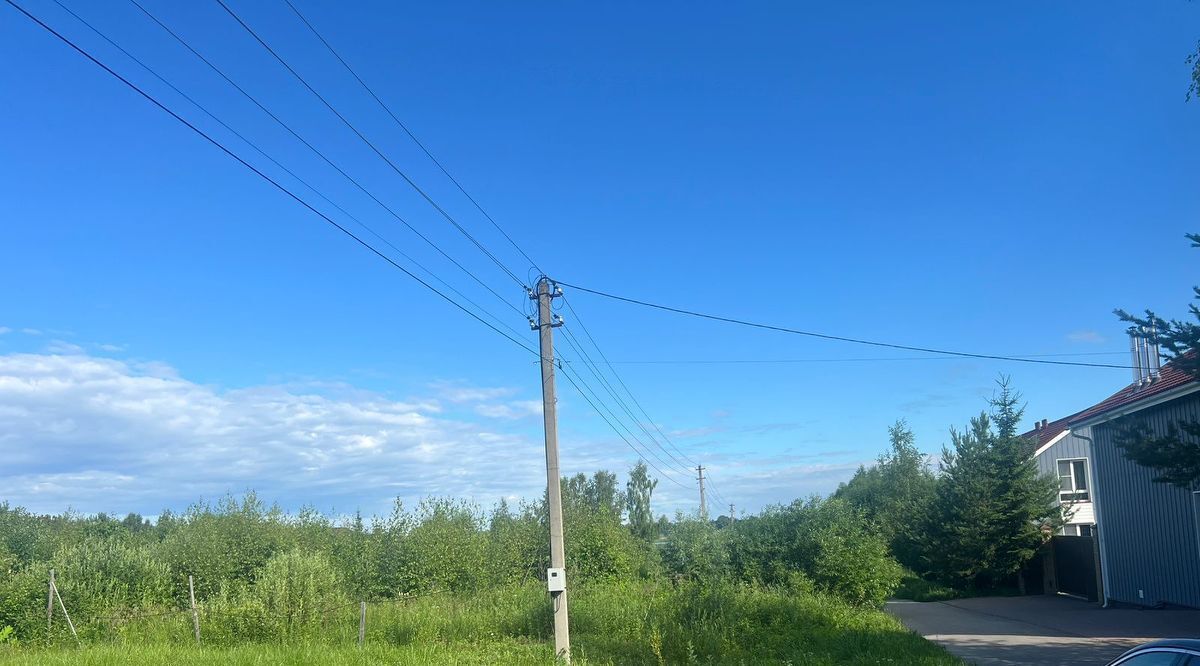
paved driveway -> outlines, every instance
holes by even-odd
[[[1037,665],[1102,666],[1129,647],[1157,638],[1200,638],[1200,611],[1166,610],[1103,609],[1098,605],[1063,596],[1029,596],[1023,597],[983,598],[924,603],[901,601],[888,602],[886,609],[912,630],[939,644],[969,663],[981,666]]]

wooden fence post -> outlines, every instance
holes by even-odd
[[[55,573],[54,569],[50,569],[49,573],[48,590],[47,619],[48,641],[51,638],[52,622],[54,599],[55,577]]]
[[[201,641],[200,630],[200,623],[194,593],[193,575],[188,575],[189,589],[189,597],[192,615],[195,640],[199,646]]]
[[[360,650],[363,646],[365,637],[366,609],[367,606],[365,601],[360,601],[360,618],[358,638],[358,646]]]

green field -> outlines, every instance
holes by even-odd
[[[68,635],[57,631],[54,645],[32,639],[0,650],[0,664],[260,664],[291,663],[304,664],[377,663],[400,664],[552,664],[548,597],[540,585],[533,585],[491,590],[458,598],[443,594],[369,606],[365,649],[357,650],[358,608],[354,605],[291,627],[291,638],[249,643],[239,640],[235,622],[209,615],[202,619],[205,644],[199,648],[193,643],[191,617],[187,613],[131,621],[96,623],[78,617],[85,645],[77,648]],[[825,595],[729,584],[676,586],[660,583],[617,583],[582,587],[572,593],[572,637],[575,661],[584,664],[668,664],[691,663],[750,664],[959,664],[942,649],[905,630],[897,621],[877,609],[857,607]]]

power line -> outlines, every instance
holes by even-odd
[[[296,7],[290,0],[283,0],[287,5],[327,49],[343,66],[386,113],[475,207],[539,273],[544,273],[537,264],[493,218],[449,171],[396,115],[391,109],[360,76],[340,54]]]
[[[616,393],[604,377],[594,369],[594,365],[587,356],[586,351],[582,350],[573,336],[564,326],[563,328],[568,334],[563,340],[578,354],[585,359],[584,367],[590,371],[601,383],[613,399],[625,412],[633,422],[637,426],[649,437],[651,442],[684,470],[690,472],[686,465],[673,456],[657,442],[649,431],[634,415],[627,405]],[[643,441],[639,438],[622,422],[618,416],[610,412],[614,419],[624,427],[628,433],[667,467],[671,467],[672,463],[662,458]]]
[[[680,450],[645,409],[606,356],[577,311],[573,307],[569,299],[564,296],[563,300],[569,310],[574,321],[578,323],[588,339],[610,371],[641,412],[667,444],[684,458],[693,464],[699,464]],[[709,479],[711,491],[723,503],[727,503],[723,495],[711,481],[711,473]],[[574,337],[568,327],[564,327],[570,338]],[[594,366],[595,365],[585,352],[586,361]],[[651,433],[646,431],[650,438],[658,444]],[[641,425],[640,420],[630,414],[633,419]],[[692,469],[683,463],[690,475]],[[672,455],[676,462],[680,462],[678,458]]]
[[[820,363],[870,362],[911,361],[954,360],[954,356],[914,356],[912,357],[871,357],[825,358],[767,359],[660,359],[638,360],[611,360],[612,365],[726,365],[749,364],[797,364]],[[1038,358],[1124,355],[1129,352],[1082,352],[1078,353],[1030,354],[1015,354],[1011,357],[1030,359]]]
[[[498,334],[536,356],[540,354],[515,338],[510,336],[428,283],[328,216],[280,183],[235,153],[219,141],[184,118],[137,85],[117,72],[71,40],[29,12],[12,0],[5,1],[35,23],[166,113],[258,176],[344,234],[417,282]],[[579,384],[587,385],[580,376],[572,377],[575,373],[563,367],[564,375],[601,418],[641,457],[642,453],[627,439],[620,432],[589,397],[589,392],[582,389]],[[647,458],[649,465],[673,483],[682,487],[686,487]],[[68,10],[71,15],[87,25],[81,18]],[[141,64],[127,52],[121,49],[123,53]],[[605,408],[609,415],[616,416]],[[647,446],[647,452],[654,453]],[[179,94],[184,94],[172,86]],[[598,398],[592,390],[591,395]]]
[[[588,395],[573,378],[571,373],[567,371],[567,366],[562,366],[563,375],[572,385],[580,395],[592,408],[609,426],[638,456],[661,475],[682,488],[687,489],[687,486],[681,483],[672,476],[669,475],[656,465],[631,443],[601,411]],[[583,378],[579,378],[581,383]],[[10,2],[13,0],[5,0]]]
[[[671,463],[664,459],[634,433],[630,427],[615,413],[605,403],[598,393],[582,376],[579,372],[572,367],[569,370],[582,385],[589,390],[599,407],[604,409],[616,424],[621,426],[630,437],[645,449],[648,454],[673,471]],[[567,367],[561,367],[564,373],[569,372]],[[646,454],[639,452],[640,456],[645,457]]]
[[[1052,365],[1124,369],[1129,369],[1129,366],[1122,365],[1064,361],[964,352],[875,341],[803,330],[755,322],[729,317],[704,313],[658,304],[588,288],[556,280],[561,285],[611,299],[684,315],[750,327],[804,336],[871,346],[952,356]]]
[[[235,12],[222,0],[215,1],[308,90],[315,96],[344,124],[410,186],[453,226],[514,281],[523,288],[528,288],[513,272],[460,224],[362,133],[323,96],[314,88]]]
[[[207,66],[312,152],[403,225],[508,307],[524,316],[523,312],[502,296],[475,274],[450,255],[401,216],[397,212],[329,158],[229,76],[224,71],[202,54],[181,36],[136,0],[129,0],[132,4],[175,40]]]
[[[520,337],[521,333],[454,287],[425,266],[393,244],[389,240],[361,221],[293,171],[266,152],[259,146],[213,113],[203,105],[171,82],[71,9],[60,0],[53,0],[57,5],[70,15],[142,68],[224,128],[335,209],[369,233],[392,250],[468,303],[494,320],[500,325]]]
[[[692,465],[699,464],[680,450],[661,428],[656,420],[652,418],[610,362],[582,319],[573,307],[569,299],[564,296],[563,300],[570,311],[573,319],[578,322],[583,331],[613,375],[638,408],[641,413],[650,423],[668,445]],[[683,466],[688,468],[690,474],[690,465],[684,462]]]
[[[239,156],[220,142],[175,112],[141,88],[108,66],[84,49],[29,12],[13,0],[4,0],[28,18],[130,88],[261,178],[341,232],[423,286],[503,337],[536,356],[541,355],[516,338],[510,336],[425,281],[316,208],[284,186]]]

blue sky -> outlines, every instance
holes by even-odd
[[[1196,277],[1196,258],[1182,234],[1200,229],[1198,102],[1186,103],[1187,57],[1200,37],[1200,7],[1193,3],[780,3],[733,7],[717,3],[506,5],[486,3],[338,3],[297,0],[297,5],[541,267],[561,280],[678,306],[847,336],[999,354],[1115,353],[1080,359],[1122,363],[1126,346],[1113,307],[1182,315]],[[6,6],[0,21],[0,281],[0,409],[8,415],[0,477],[7,498],[38,510],[148,511],[252,487],[286,507],[381,511],[393,495],[462,494],[482,502],[541,493],[539,383],[533,359],[343,237]],[[676,445],[709,467],[720,494],[747,510],[830,489],[886,446],[886,426],[906,417],[930,454],[983,405],[999,373],[1008,373],[1029,402],[1028,420],[1059,417],[1101,399],[1128,381],[1126,370],[1050,367],[958,359],[843,361],[914,356],[682,318],[567,291],[572,304],[612,360],[816,359],[812,363],[703,365],[620,364],[621,376]],[[215,4],[147,1],[145,5],[412,223],[521,309],[524,295],[306,92]],[[528,325],[316,159],[126,2],[64,2],[395,244],[520,331]],[[280,1],[231,5],[428,192],[524,278],[530,268],[337,65]],[[560,413],[564,471],[625,470],[636,457],[563,381]],[[260,158],[50,2],[28,0],[26,7],[259,165]],[[661,511],[690,508],[695,490],[680,474],[683,487],[660,483]]]

